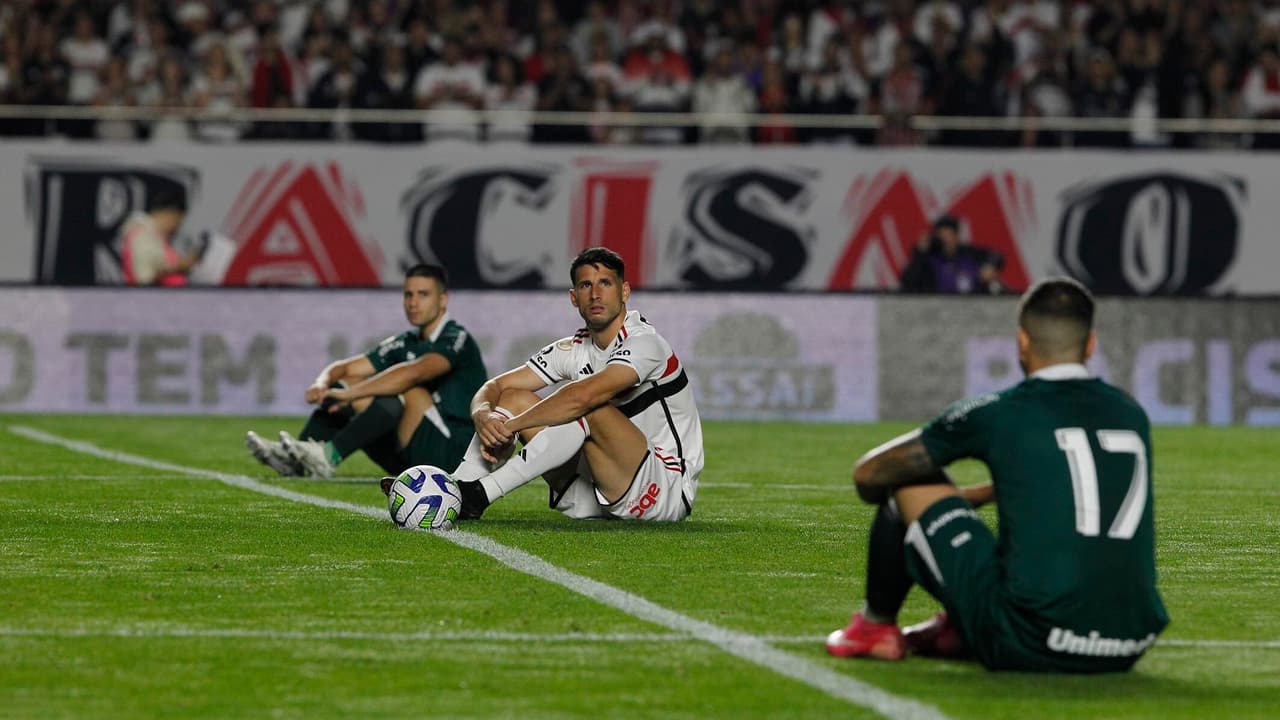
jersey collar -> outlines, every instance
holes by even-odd
[[[1030,378],[1050,381],[1089,379],[1093,376],[1083,364],[1076,363],[1061,363],[1042,368],[1032,374]]]
[[[451,319],[448,310],[440,317],[435,329],[427,339],[432,343],[436,342],[446,325]]]

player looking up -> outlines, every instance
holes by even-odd
[[[958,402],[923,427],[867,452],[856,464],[853,477],[861,498],[879,506],[870,530],[865,605],[845,629],[832,632],[825,647],[833,656],[901,659],[909,649],[924,655],[971,655],[989,669],[1062,672],[1127,671],[1152,644],[1169,620],[1156,586],[1149,421],[1141,407],[1123,392],[1090,375],[1083,364],[1095,350],[1094,303],[1088,291],[1071,279],[1048,279],[1027,290],[1019,304],[1017,342],[1020,365],[1028,378],[1010,389]],[[900,632],[896,617],[914,581],[943,603],[945,613]],[[958,490],[941,468],[962,457],[985,461],[993,482]],[[999,534],[996,538],[971,508],[998,500]]]
[[[587,326],[543,349],[522,365],[487,381],[474,396],[470,410],[476,433],[463,462],[453,474],[462,492],[461,518],[478,518],[491,503],[541,475],[550,485],[550,506],[576,518],[608,517],[676,522],[690,515],[704,458],[700,420],[686,374],[670,345],[637,311],[626,310],[631,290],[625,279],[623,259],[611,250],[596,247],[585,250],[572,261],[570,300]],[[563,383],[543,400],[534,391]],[[512,454],[517,433],[525,443],[519,453]]]
[[[306,391],[306,402],[318,405],[296,439],[282,431],[280,441],[266,441],[250,430],[245,443],[254,457],[283,475],[331,476],[336,465],[361,448],[387,472],[398,472],[407,466],[425,463],[450,467],[459,462],[473,435],[469,401],[487,376],[478,345],[470,334],[448,314],[447,276],[442,267],[418,264],[406,272],[403,288],[404,314],[413,329],[388,338],[366,353],[328,364]]]

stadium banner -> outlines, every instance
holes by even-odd
[[[1280,300],[1100,299],[1096,317],[1098,348],[1089,365],[1094,373],[1126,390],[1144,407],[1155,425],[1213,424],[1280,425]],[[937,415],[947,403],[1009,386],[1021,379],[1013,330],[1017,304],[1013,298],[930,298],[882,297],[878,303],[880,418],[918,420]]]
[[[1237,153],[966,151],[801,147],[700,147],[654,148],[488,146],[442,143],[399,147],[341,144],[70,144],[54,141],[0,141],[0,215],[7,219],[0,247],[0,281],[76,285],[120,282],[118,232],[127,215],[160,189],[185,191],[191,209],[182,233],[213,238],[196,279],[208,284],[397,286],[403,266],[425,260],[446,265],[459,288],[562,288],[568,259],[583,247],[600,243],[623,254],[635,287],[729,291],[829,291],[894,289],[917,241],[943,212],[960,218],[964,237],[1005,257],[1001,279],[1013,292],[1048,274],[1069,273],[1100,293],[1123,295],[1272,295],[1280,293],[1280,247],[1272,232],[1280,223],[1280,193],[1269,156]]]
[[[308,412],[302,393],[328,361],[355,355],[403,329],[400,292],[389,290],[310,291],[290,290],[0,288],[0,412],[73,412],[296,415]],[[636,293],[632,294],[630,308],[641,311],[677,349],[705,418],[870,421],[877,417],[876,299],[813,295]],[[456,290],[450,294],[449,313],[477,337],[491,375],[521,364],[548,343],[573,333],[582,323],[566,292]]]

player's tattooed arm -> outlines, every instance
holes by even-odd
[[[951,484],[949,477],[933,462],[920,438],[920,431],[917,429],[893,439],[888,442],[869,451],[855,463],[853,477],[859,496],[867,503],[878,504],[885,501],[896,488],[912,485],[935,484]]]

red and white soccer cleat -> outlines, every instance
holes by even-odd
[[[826,649],[831,655],[839,657],[868,657],[886,660],[900,660],[906,656],[906,646],[902,634],[897,625],[876,623],[866,620],[862,613],[855,613],[847,627],[830,633],[826,641]]]
[[[961,658],[967,656],[967,650],[960,632],[950,620],[945,612],[940,612],[932,618],[903,629],[902,635],[906,645],[913,654],[926,657],[943,658]]]

